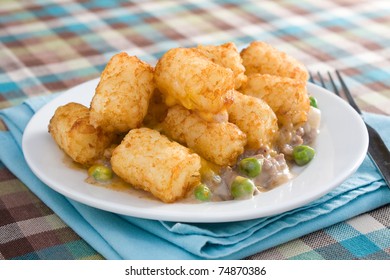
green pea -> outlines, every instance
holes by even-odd
[[[315,107],[313,108],[318,108],[317,101],[317,99],[315,97],[311,96],[309,98],[310,102],[310,106]]]
[[[313,158],[315,154],[315,150],[311,147],[306,145],[297,145],[299,146],[295,146],[293,150],[293,158],[297,165],[301,166],[305,165],[310,162]]]
[[[201,201],[209,201],[211,198],[212,193],[211,192],[209,188],[204,184],[199,184],[194,190],[194,194],[196,198],[197,199]]]
[[[91,166],[88,170],[88,174],[96,180],[99,181],[107,181],[111,179],[112,179],[113,175],[112,169],[108,167],[103,165],[96,164],[96,165]]]
[[[238,163],[238,167],[239,171],[241,174],[250,178],[253,178],[257,176],[261,173],[262,169],[262,162],[255,158],[245,158]]]
[[[244,199],[252,197],[255,189],[255,186],[253,182],[249,179],[241,176],[237,176],[234,180],[231,185],[231,195],[232,195],[234,199]]]

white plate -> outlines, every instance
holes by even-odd
[[[134,195],[88,184],[84,181],[86,177],[86,171],[71,168],[63,161],[63,153],[52,139],[47,130],[49,121],[57,107],[72,101],[89,106],[92,97],[98,80],[92,80],[69,90],[46,105],[33,116],[25,130],[23,137],[23,150],[25,158],[32,171],[45,183],[54,190],[72,199],[93,207],[116,213],[137,217],[169,221],[192,222],[223,222],[245,220],[278,214],[304,205],[324,195],[337,186],[355,171],[364,159],[368,145],[368,135],[364,124],[359,115],[345,102],[331,93],[313,84],[308,84],[308,92],[316,97],[322,112],[321,131],[316,143],[316,156],[309,165],[302,169],[299,175],[289,182],[270,191],[257,196],[250,200],[217,202],[194,204],[177,203],[167,204],[153,200],[140,198]]]

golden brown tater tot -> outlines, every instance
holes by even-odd
[[[231,96],[231,92],[234,88],[234,84],[233,71],[214,63],[198,50],[194,48],[174,48],[166,52],[159,60],[155,69],[155,80],[157,88],[164,94],[166,103],[170,106],[180,104],[186,108],[191,110],[198,111],[203,118],[211,121],[213,115],[221,114],[232,103]]]
[[[163,130],[168,136],[192,149],[202,157],[216,164],[224,166],[235,164],[237,157],[243,153],[246,142],[246,135],[234,124],[227,122],[208,122],[199,117],[196,113],[190,111],[179,105],[169,108],[167,116],[163,123]]]
[[[235,90],[234,99],[234,103],[228,108],[229,121],[237,125],[247,136],[247,148],[256,150],[262,148],[271,147],[275,140],[278,129],[277,119],[275,114],[266,102],[258,98],[243,94]]]
[[[245,86],[240,89],[242,93],[263,99],[273,110],[278,118],[278,122],[282,125],[291,124],[299,124],[307,121],[307,115],[310,108],[310,103],[306,87],[306,82],[301,81],[299,80],[265,74],[253,74],[248,76],[248,80]]]
[[[166,203],[170,203],[182,198],[195,186],[200,183],[200,176],[199,171],[201,167],[201,159],[197,154],[191,153],[189,149],[173,141],[171,141],[165,136],[154,130],[147,128],[132,129],[125,137],[120,145],[115,148],[112,155],[111,160],[112,167],[114,172],[125,181],[136,187],[151,193],[156,197]]]
[[[135,57],[122,52],[113,56],[106,66],[102,74],[94,96],[91,103],[91,123],[96,127],[100,126],[106,131],[118,133],[124,133],[132,129],[140,126],[147,111],[149,100],[154,90],[153,73],[153,67]]]
[[[243,64],[246,69],[246,74],[249,75],[255,73],[276,75],[277,76],[286,77],[303,81],[307,81],[308,77],[308,73],[304,65],[293,57],[283,52],[264,42],[254,41],[246,48],[241,51],[241,56],[243,60]]]
[[[76,103],[69,103],[65,105],[58,107],[50,121],[48,129],[50,133],[60,148],[76,162],[88,166],[93,164],[95,160],[99,159],[103,155],[104,151],[111,143],[114,139],[115,135],[104,132],[100,127],[96,128],[90,124],[90,114],[89,110],[86,106]]]
[[[200,45],[196,48],[208,57],[212,61],[224,67],[228,68],[232,70],[234,74],[234,88],[237,89],[246,81],[245,69],[242,63],[242,59],[238,50],[235,44],[231,42],[216,46],[210,45]]]

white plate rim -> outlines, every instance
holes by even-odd
[[[303,206],[315,200],[328,193],[355,172],[364,159],[368,146],[368,134],[364,123],[359,115],[343,100],[326,90],[316,85],[308,83],[307,87],[310,94],[317,98],[322,112],[321,132],[317,140],[317,155],[309,165],[294,179],[268,192],[249,200],[237,201],[213,202],[194,204],[179,203],[167,204],[158,201],[146,200],[105,188],[93,186],[80,179],[82,175],[74,173],[75,179],[69,177],[72,172],[65,170],[67,174],[60,168],[68,168],[61,158],[52,158],[62,153],[56,145],[47,131],[47,125],[56,108],[69,102],[78,102],[88,107],[99,79],[95,79],[71,88],[45,105],[31,118],[24,131],[22,142],[22,150],[27,163],[35,175],[43,182],[57,192],[67,197],[92,207],[111,212],[140,218],[178,222],[208,223],[241,221],[275,215]],[[47,156],[43,156],[36,151],[48,146]],[[336,151],[340,157],[335,161]],[[60,180],[66,178],[66,183]],[[327,171],[327,175],[320,173]],[[314,171],[321,172],[315,175]],[[338,168],[342,170],[332,170]]]

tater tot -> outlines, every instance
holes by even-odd
[[[234,124],[227,122],[209,122],[205,121],[196,114],[179,105],[169,108],[167,116],[163,123],[163,130],[168,136],[192,149],[202,157],[216,164],[224,166],[230,165],[234,165],[239,155],[243,153],[246,142],[246,135]]]
[[[254,41],[246,48],[241,51],[241,56],[243,60],[243,64],[246,69],[246,74],[249,75],[255,73],[268,74],[296,79],[303,81],[307,81],[308,77],[308,73],[304,65],[293,57],[279,50],[264,42]]]
[[[256,150],[262,148],[271,147],[275,140],[278,129],[277,119],[275,114],[268,104],[262,100],[253,96],[245,95],[235,90],[234,99],[234,103],[228,108],[229,117],[229,121],[237,125],[247,136],[247,148]]]
[[[166,103],[170,106],[180,104],[186,108],[191,110],[198,111],[202,117],[209,120],[208,118],[212,119],[213,114],[221,114],[233,102],[231,98],[231,92],[234,88],[234,84],[233,71],[214,63],[198,50],[194,48],[174,48],[166,52],[158,61],[155,70],[155,80],[157,88],[164,94]]]
[[[114,139],[114,135],[106,133],[100,127],[96,128],[90,124],[89,118],[90,114],[89,109],[83,105],[76,103],[69,103],[65,105],[58,107],[50,121],[48,128],[50,133],[60,148],[76,162],[87,166],[91,165],[103,155],[104,151],[111,143]]]
[[[201,167],[201,159],[197,154],[191,153],[189,149],[175,142],[171,141],[165,136],[154,130],[147,128],[132,129],[125,137],[119,146],[114,149],[111,159],[111,164],[114,172],[125,181],[136,187],[151,193],[156,197],[166,203],[170,203],[182,198],[195,186],[200,183],[200,176],[199,171]]]
[[[153,80],[153,67],[135,57],[122,52],[113,56],[106,66],[102,74],[94,96],[91,103],[91,123],[96,127],[101,127],[107,131],[117,133],[124,133],[132,129],[140,126],[147,111],[149,100],[155,87]]]
[[[196,48],[208,57],[212,61],[224,67],[228,68],[232,70],[234,75],[234,88],[237,89],[246,81],[245,69],[242,63],[242,59],[238,50],[235,44],[231,42],[217,46],[209,45],[200,45]]]
[[[265,74],[253,74],[248,76],[248,80],[245,86],[240,89],[242,93],[263,99],[272,109],[275,113],[278,119],[278,122],[282,125],[291,124],[299,124],[307,121],[307,115],[310,108],[310,103],[306,87],[306,82],[301,81],[299,80]]]

